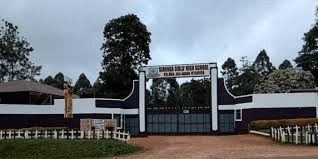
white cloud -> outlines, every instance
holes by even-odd
[[[218,62],[219,66],[229,57],[234,57],[238,64],[240,56],[248,56],[252,61],[261,49],[266,49],[271,59],[276,66],[286,58],[290,60],[295,58],[302,44],[301,38],[304,32],[308,31],[314,20],[314,11],[317,4],[314,0],[299,1],[295,0],[277,0],[257,1],[253,0],[241,1],[183,1],[172,1],[168,0],[156,1],[141,0],[131,1],[126,0],[114,1],[66,1],[62,0],[58,1],[28,1],[17,0],[13,1],[0,1],[0,16],[19,26],[21,34],[26,36],[35,49],[31,56],[34,62],[43,65],[42,78],[61,71],[76,81],[80,73],[84,72],[93,83],[96,79],[101,68],[100,64],[102,59],[100,48],[102,43],[102,34],[104,25],[111,19],[130,13],[137,14],[147,26],[152,35],[151,52],[152,60],[149,64],[166,64],[181,63]]]

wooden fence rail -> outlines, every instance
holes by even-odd
[[[271,127],[271,135],[270,133],[271,138],[277,141],[284,143],[306,144],[318,144],[318,125],[317,123],[313,125],[301,126],[297,126],[277,127]]]
[[[130,138],[130,134],[125,132],[117,131],[99,130],[93,131],[89,131],[67,130],[40,130],[42,131],[36,130],[23,130],[25,131],[20,130],[16,131],[12,130],[0,130],[0,140],[3,139],[37,139],[41,138],[48,139],[97,139],[110,139],[110,138],[118,140],[125,142],[129,142]]]

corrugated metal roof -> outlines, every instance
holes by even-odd
[[[47,85],[29,81],[21,80],[17,80],[15,81],[11,81],[3,83],[0,83],[0,93],[3,92],[19,92],[30,91],[42,93],[54,95],[60,96],[64,96],[64,91],[60,89],[56,88],[52,86]]]

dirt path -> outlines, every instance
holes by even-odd
[[[146,138],[133,138],[131,143],[144,147],[145,151],[144,152],[128,156],[120,157],[120,159],[128,159],[126,158],[138,159],[142,158],[149,159],[176,159],[174,158],[185,159],[187,158],[192,159],[231,158],[262,158],[285,159],[296,158],[311,159],[318,159],[318,146],[283,145],[274,142],[267,138],[253,135],[235,135],[231,136],[150,136]]]

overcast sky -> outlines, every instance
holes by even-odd
[[[217,62],[219,68],[228,57],[234,58],[239,65],[239,58],[246,55],[252,62],[261,49],[265,49],[276,67],[285,59],[294,60],[303,43],[302,39],[303,33],[308,31],[314,22],[315,18],[315,8],[318,4],[315,0],[210,0],[203,1],[195,0],[190,1],[154,0],[113,0],[81,0],[1,0],[0,5],[0,19],[8,20],[18,26],[22,35],[26,37],[34,49],[30,59],[37,64],[43,66],[41,78],[61,72],[73,79],[73,84],[77,79],[80,73],[85,73],[93,84],[96,79],[101,68],[102,54],[100,48],[103,42],[102,29],[109,20],[130,13],[136,13],[152,34],[150,48],[152,59],[150,65],[167,64]]]

